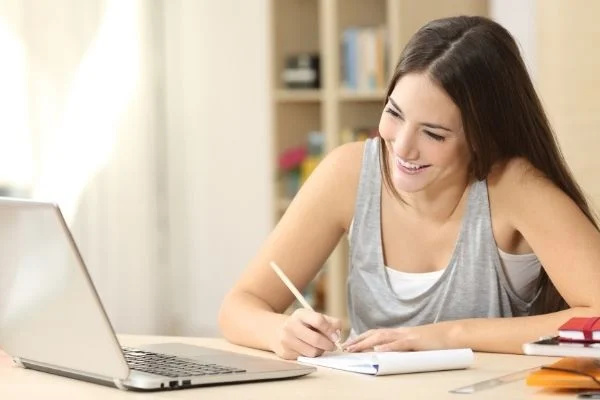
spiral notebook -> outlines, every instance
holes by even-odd
[[[322,356],[313,358],[299,356],[297,361],[301,363],[358,373],[374,375],[386,375],[458,369],[465,369],[472,365],[474,358],[472,350],[468,348],[458,349],[401,352],[379,352],[345,353],[336,352],[326,353]]]

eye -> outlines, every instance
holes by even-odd
[[[395,110],[389,107],[386,107],[385,110],[385,112],[389,113],[391,115],[395,118],[403,119],[402,118],[402,117],[400,113],[399,113]]]
[[[435,134],[429,131],[424,131],[425,134],[432,139],[439,142],[443,142],[445,139],[445,137],[440,135]]]

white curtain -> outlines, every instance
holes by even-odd
[[[271,162],[272,158],[268,85],[271,77],[268,53],[268,0],[0,0],[0,185],[28,189],[31,196],[56,200],[61,206],[115,328],[120,333],[148,333],[182,335],[217,335],[217,310],[222,299],[271,228],[273,192]]]
[[[115,329],[124,333],[169,333],[169,326],[162,317],[170,299],[162,297],[161,283],[166,279],[166,247],[167,223],[162,202],[164,198],[164,107],[160,104],[162,52],[161,2],[145,0],[5,0],[0,3],[0,143],[0,183],[25,190],[33,197],[54,200],[60,204]]]

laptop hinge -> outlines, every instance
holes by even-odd
[[[57,367],[47,364],[39,362],[37,363],[33,363],[28,360],[24,360],[18,357],[13,357],[13,360],[16,365],[25,368],[29,368],[41,371],[83,380],[96,383],[111,386],[113,385],[121,390],[129,390],[123,383],[124,380],[119,378],[114,378],[93,374],[83,373],[79,371],[67,368],[58,369]]]
[[[113,381],[116,387],[121,390],[128,390],[126,386],[124,386],[122,380],[117,378],[114,378]]]

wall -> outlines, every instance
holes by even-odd
[[[513,36],[519,45],[522,55],[532,79],[535,81],[537,68],[536,51],[536,0],[489,0],[489,7],[490,17],[505,27]]]
[[[170,281],[165,289],[174,296],[168,303],[171,314],[169,333],[204,335],[217,333],[216,315],[222,298],[271,228],[272,193],[270,169],[271,145],[269,131],[270,115],[268,96],[267,1],[228,0],[222,1],[169,0],[164,2],[165,68],[166,143],[168,166],[169,257]]]
[[[597,176],[600,169],[600,159],[597,155],[600,144],[598,132],[600,125],[600,98],[597,93],[600,88],[600,53],[596,45],[600,40],[600,25],[597,20],[600,10],[600,3],[593,0],[580,0],[574,3],[555,0],[537,2],[537,48],[538,70],[540,93],[567,160],[584,191],[591,199],[596,210],[600,204],[600,181]]]

